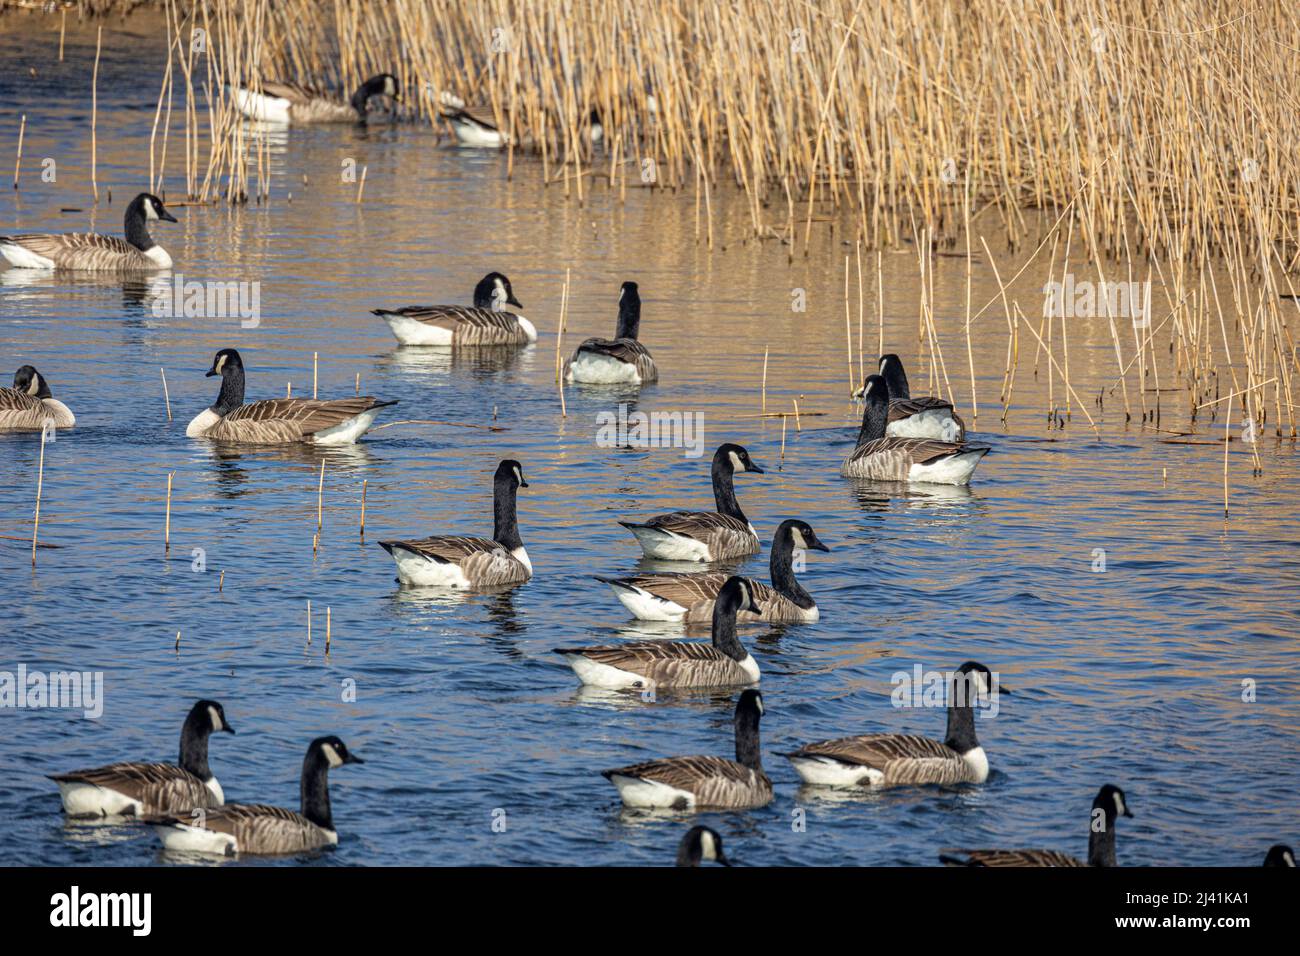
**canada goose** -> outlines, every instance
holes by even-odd
[[[911,398],[907,379],[901,360],[896,354],[891,353],[879,357],[879,373],[885,380],[890,394],[889,413],[886,434],[891,437],[926,438],[948,442],[959,443],[965,440],[964,421],[956,415],[951,402],[935,397]],[[862,398],[866,383],[854,393],[854,398]]]
[[[760,610],[754,602],[752,582],[740,577],[729,577],[718,594],[712,611],[712,639],[710,644],[659,640],[600,647],[554,649],[563,656],[584,684],[613,689],[652,687],[698,688],[743,686],[757,683],[761,677],[758,665],[736,636],[736,615],[742,609],[757,614]]]
[[[499,128],[490,107],[469,107],[462,98],[449,91],[443,91],[439,97],[439,115],[449,121],[459,144],[465,147],[498,148],[507,144],[510,140]]]
[[[1119,815],[1130,818],[1134,815],[1128,810],[1123,790],[1108,783],[1102,787],[1093,802],[1088,824],[1089,832],[1089,845],[1087,863],[1060,851],[1032,849],[1010,850],[951,850],[939,854],[940,861],[951,866],[1016,867],[1112,867],[1116,865],[1115,841],[1115,821]]]
[[[214,807],[224,803],[224,794],[208,763],[208,736],[214,731],[235,732],[227,722],[222,704],[211,700],[199,700],[191,708],[182,726],[178,764],[126,762],[50,776],[58,784],[65,812],[74,817],[130,815],[138,817],[156,814],[182,814],[196,807]]]
[[[855,449],[843,462],[840,473],[843,477],[864,478],[881,481],[908,481],[958,485],[967,485],[978,462],[990,449],[986,445],[959,444],[929,439],[886,437],[886,425],[889,413],[890,394],[884,379],[878,375],[870,375],[863,386],[864,414]]]
[[[177,222],[155,195],[141,192],[127,205],[124,217],[126,239],[92,233],[40,234],[20,234],[0,237],[0,254],[14,267],[44,269],[127,272],[139,272],[170,268],[173,263],[167,252],[153,241],[146,222],[159,220]]]
[[[993,686],[990,670],[981,664],[967,661],[953,675],[949,686],[947,734],[943,742],[913,735],[893,734],[870,734],[811,743],[785,755],[806,784],[836,787],[885,787],[898,785],[980,783],[987,779],[989,768],[987,757],[976,736],[974,706],[976,699],[995,693],[1011,693],[1004,688]]]
[[[492,539],[469,536],[436,536],[415,540],[394,540],[378,542],[395,559],[399,578],[403,583],[463,589],[501,586],[528,581],[532,575],[532,565],[519,534],[516,506],[517,489],[530,487],[523,477],[521,464],[514,460],[503,460],[497,467],[494,477],[494,530]]]
[[[216,403],[196,416],[188,425],[186,435],[191,438],[204,438],[219,442],[259,444],[306,442],[324,446],[348,445],[354,443],[371,427],[380,409],[396,404],[396,401],[379,401],[370,396],[329,400],[298,398],[271,399],[244,404],[245,376],[242,360],[236,349],[224,348],[216,353],[206,377],[221,375],[222,383]]]
[[[343,741],[336,736],[324,736],[311,741],[304,760],[300,780],[300,812],[259,804],[226,804],[191,818],[158,816],[150,821],[166,849],[233,856],[239,854],[269,855],[302,852],[338,843],[338,836],[333,823],[328,788],[328,769],[365,761],[349,752]]]
[[[731,863],[725,855],[721,836],[714,830],[705,826],[693,826],[684,835],[679,845],[676,858],[676,867],[699,867],[702,861],[715,861],[723,866],[730,867]]]
[[[292,83],[268,81],[262,83],[261,93],[239,87],[232,91],[233,101],[242,114],[254,120],[294,124],[353,123],[366,121],[371,97],[385,95],[400,103],[401,96],[397,79],[391,74],[383,73],[371,77],[359,86],[347,103],[342,98],[315,88]]]
[[[1270,848],[1262,865],[1264,867],[1289,867],[1294,868],[1296,864],[1293,851],[1288,845],[1278,844]]]
[[[620,601],[633,615],[642,620],[699,622],[711,619],[715,599],[729,576],[724,572],[702,572],[698,573],[653,573],[619,578],[595,577],[611,587]],[[770,559],[771,586],[752,581],[753,598],[760,611],[757,617],[748,611],[741,610],[740,621],[758,620],[774,622],[814,622],[820,617],[817,605],[795,578],[792,566],[795,551],[817,550],[829,553],[829,548],[819,540],[810,525],[800,520],[786,520],[778,527],[773,540]]]
[[[509,278],[498,272],[492,272],[483,278],[475,288],[472,308],[451,305],[409,306],[393,310],[381,309],[372,310],[373,314],[383,317],[399,342],[405,345],[462,346],[516,345],[537,342],[537,330],[526,317],[504,310],[506,305],[523,308],[515,297]]]
[[[619,301],[619,313],[615,339],[609,340],[595,337],[582,341],[566,364],[564,375],[565,381],[589,384],[642,384],[658,381],[657,369],[653,357],[643,344],[638,341],[641,305],[637,283],[628,281],[622,284]]]
[[[32,366],[24,365],[15,372],[12,389],[0,387],[0,430],[24,431],[43,430],[48,421],[56,428],[72,428],[75,424],[75,416],[65,404],[53,398],[48,384],[42,375]]]
[[[735,710],[735,761],[715,756],[694,756],[665,758],[601,772],[617,787],[624,804],[629,807],[692,810],[704,808],[748,809],[766,806],[773,798],[772,783],[762,768],[759,723],[764,711],[761,694],[757,690],[747,689],[741,694]]]
[[[736,444],[725,443],[716,450],[711,466],[712,480],[717,512],[677,511],[653,517],[642,523],[618,522],[635,534],[647,557],[668,560],[709,562],[752,554],[760,551],[760,543],[756,532],[740,508],[734,492],[733,475],[737,471],[763,474],[763,469],[754,463],[746,449]]]

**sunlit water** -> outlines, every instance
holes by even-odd
[[[743,864],[931,864],[944,846],[1043,846],[1084,853],[1087,807],[1102,782],[1121,784],[1136,817],[1120,824],[1122,864],[1257,864],[1269,843],[1296,840],[1298,769],[1296,458],[1292,444],[1261,443],[1262,478],[1238,444],[1229,453],[1231,518],[1223,520],[1223,445],[1172,445],[1124,420],[1111,396],[1095,437],[1078,409],[1066,430],[1046,430],[1046,373],[1023,355],[1006,427],[997,420],[1007,338],[1000,308],[985,314],[974,340],[980,438],[993,446],[969,491],[861,485],[837,477],[854,435],[844,334],[843,255],[839,234],[789,265],[785,246],[742,242],[749,222],[744,202],[717,196],[718,251],[696,245],[694,197],[629,189],[625,204],[598,184],[585,206],[541,185],[540,167],[521,159],[510,182],[500,155],[456,150],[425,127],[296,129],[274,135],[270,205],[187,207],[154,231],[187,279],[261,282],[261,322],[156,316],[144,290],[122,280],[0,273],[0,367],[36,364],[79,421],[46,449],[40,554],[33,571],[28,543],[0,538],[2,669],[103,671],[106,703],[98,721],[68,710],[0,710],[0,862],[140,864],[168,862],[147,830],[66,826],[49,773],[121,759],[174,759],[180,721],[194,698],[219,698],[239,735],[213,739],[211,760],[230,800],[296,806],[301,755],[312,736],[337,732],[367,763],[331,775],[339,847],[309,860],[321,864],[644,864],[669,862],[686,821],[627,814],[599,770],[654,756],[732,752],[731,696],[615,697],[585,694],[552,647],[679,634],[672,626],[636,624],[594,575],[647,567],[617,519],[709,504],[708,454],[722,440],[744,443],[768,473],[738,477],[738,496],[765,541],[783,517],[806,518],[834,551],[811,556],[802,579],[823,610],[817,625],[742,629],[764,672],[764,747],[777,798],[763,811],[703,815]],[[943,711],[890,706],[891,674],[914,666],[945,671],[972,657],[991,666],[1014,693],[978,728],[994,769],[985,786],[850,796],[806,791],[779,752],[813,739],[874,730],[944,735]],[[9,144],[26,113],[23,188],[0,199],[0,230],[85,230],[91,213],[88,122],[93,33],[71,30],[62,66],[50,20],[24,16],[0,22],[0,139]],[[383,417],[502,425],[503,432],[412,424],[377,431],[352,450],[219,450],[184,437],[185,423],[216,397],[205,371],[219,346],[242,350],[252,398],[310,394],[315,351],[321,397],[366,393],[401,401]],[[537,577],[506,595],[457,597],[400,588],[378,539],[446,531],[491,532],[490,473],[503,456],[524,462],[519,522]],[[162,39],[139,20],[106,32],[100,85],[99,184],[98,230],[119,233],[123,205],[145,183]],[[489,269],[507,272],[542,341],[503,357],[399,348],[371,307],[462,300]],[[573,270],[566,350],[586,335],[611,333],[619,282],[638,280],[645,302],[642,336],[658,358],[662,381],[639,395],[570,388],[563,418],[553,372],[564,270]],[[619,403],[702,415],[706,453],[598,447],[597,415]],[[34,435],[0,437],[0,534],[30,539],[40,444]],[[926,381],[917,346],[917,263],[911,247],[883,254],[887,343]],[[970,390],[963,332],[965,260],[937,258],[935,285],[948,375],[967,414]],[[1073,385],[1088,402],[1117,378],[1113,347],[1103,322],[1070,326]],[[867,355],[876,354],[875,253],[864,256]],[[363,203],[339,176],[345,158],[369,169]],[[800,425],[760,419],[765,347],[768,409],[803,411]],[[973,276],[977,306],[998,292],[987,262]],[[321,461],[325,462],[321,548],[313,555]],[[181,197],[176,127],[166,184]],[[163,546],[168,473],[173,473],[170,553]],[[42,157],[57,160],[57,182],[40,181]],[[365,542],[358,535],[363,481],[367,483]],[[766,578],[766,551],[742,569]],[[167,421],[160,370],[165,368],[174,421]]]

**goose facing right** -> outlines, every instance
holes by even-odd
[[[39,234],[18,234],[0,237],[0,255],[14,267],[22,268],[135,273],[171,268],[173,262],[170,256],[150,235],[147,222],[160,220],[177,223],[158,197],[148,193],[140,193],[127,205],[124,216],[125,240],[96,233]]]
[[[364,81],[346,102],[340,97],[310,86],[286,82],[264,81],[260,92],[238,87],[232,91],[232,98],[237,109],[250,119],[266,122],[300,124],[341,123],[365,123],[369,114],[369,102],[372,97],[387,96],[400,103],[399,81],[392,75],[386,73],[373,76]]]
[[[764,711],[761,694],[756,690],[747,688],[740,696],[734,715],[735,741],[735,760],[712,756],[692,756],[657,759],[601,772],[616,787],[624,804],[629,807],[692,811],[705,808],[734,809],[751,809],[766,806],[773,798],[772,782],[762,768],[759,724]]]
[[[953,866],[994,867],[1116,867],[1115,834],[1115,822],[1120,815],[1132,818],[1123,791],[1114,785],[1108,784],[1101,787],[1092,804],[1092,810],[1088,818],[1089,844],[1087,863],[1061,851],[1034,849],[1002,850],[951,850],[940,853],[939,858],[944,864]]]
[[[328,789],[328,770],[348,764],[365,762],[352,754],[337,735],[314,739],[308,748],[300,776],[300,812],[269,805],[227,804],[207,811],[195,819],[161,815],[149,821],[166,849],[222,855],[276,855],[303,852],[339,843],[334,826]]]
[[[679,573],[665,572],[617,578],[595,577],[610,586],[622,604],[636,617],[642,620],[702,622],[711,618],[716,597],[729,576],[724,572]],[[795,553],[811,550],[830,551],[806,521],[786,520],[778,528],[773,539],[770,558],[771,586],[752,580],[753,598],[760,611],[757,616],[743,609],[738,618],[743,621],[796,622],[813,622],[819,619],[819,609],[810,594],[800,585],[793,572]]]
[[[805,784],[818,786],[841,787],[886,787],[904,785],[983,783],[989,774],[988,759],[976,736],[974,706],[976,701],[998,693],[1011,693],[995,683],[988,667],[969,660],[959,667],[949,683],[947,734],[942,742],[921,736],[898,734],[869,734],[812,743],[785,754]]]
[[[987,445],[960,444],[930,439],[888,437],[887,432],[891,394],[881,375],[867,376],[862,392],[864,414],[855,449],[843,461],[840,472],[843,477],[864,478],[879,481],[904,481],[959,485],[969,485],[974,468],[990,449]]]
[[[187,813],[195,807],[214,807],[224,803],[224,793],[208,765],[208,737],[218,731],[234,734],[220,703],[207,699],[197,701],[189,711],[181,729],[178,761],[176,765],[161,763],[125,762],[49,776],[58,784],[65,813],[73,817],[134,816]]]
[[[15,372],[12,389],[0,387],[0,431],[42,431],[48,422],[57,428],[72,428],[75,424],[75,416],[65,404],[53,398],[48,384],[42,375],[32,366],[24,365]]]
[[[399,342],[404,345],[457,346],[522,345],[536,342],[538,337],[536,327],[524,316],[505,310],[506,305],[523,308],[515,296],[509,278],[498,272],[491,272],[480,281],[474,291],[472,308],[451,305],[409,306],[391,310],[377,309],[371,311],[384,319]]]
[[[699,867],[704,861],[713,861],[729,868],[732,864],[724,852],[722,838],[716,831],[706,826],[697,825],[690,828],[683,837],[679,845],[676,857],[676,867]]]
[[[638,339],[640,320],[641,304],[637,283],[628,281],[623,283],[620,292],[618,321],[615,338],[611,340],[595,337],[584,340],[577,348],[564,367],[565,381],[598,385],[625,384],[641,384],[658,381],[657,367],[649,351]]]
[[[733,476],[735,472],[764,473],[744,447],[730,442],[718,447],[712,460],[711,475],[717,512],[678,511],[655,516],[643,522],[619,522],[634,534],[647,557],[665,560],[710,562],[753,554],[760,550],[760,543],[756,532],[740,507],[735,495]]]
[[[584,684],[610,689],[647,688],[721,688],[756,684],[760,678],[760,668],[736,636],[736,615],[741,609],[757,614],[760,608],[754,603],[752,582],[740,577],[730,577],[719,592],[713,606],[711,642],[657,641],[633,642],[604,647],[558,648],[554,652],[564,657]]]
[[[228,443],[277,444],[304,442],[324,446],[351,445],[370,428],[381,409],[396,404],[396,401],[380,401],[370,396],[329,400],[298,398],[271,399],[244,404],[245,374],[241,356],[236,349],[224,348],[216,353],[207,377],[220,375],[222,380],[217,402],[196,416],[187,426],[186,436]]]
[[[499,463],[494,476],[494,529],[492,538],[444,535],[417,539],[392,540],[378,542],[396,562],[399,580],[406,584],[464,589],[495,587],[521,583],[532,578],[532,565],[519,533],[517,517],[517,488],[529,487],[523,476],[521,463],[508,458]]]

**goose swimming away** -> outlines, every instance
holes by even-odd
[[[505,310],[506,305],[523,308],[514,295],[509,279],[498,271],[485,276],[475,288],[472,308],[451,305],[409,306],[392,310],[376,309],[371,312],[384,318],[397,340],[404,345],[459,346],[515,345],[534,343],[538,338],[535,326],[525,317]]]
[[[170,268],[173,262],[167,252],[151,238],[147,225],[149,221],[177,222],[157,196],[142,192],[127,205],[124,218],[126,240],[94,233],[43,234],[18,234],[0,237],[0,255],[14,267],[20,268],[135,273]]]
[[[49,776],[58,784],[65,813],[74,817],[130,816],[140,817],[156,814],[184,814],[196,807],[216,807],[224,802],[224,794],[208,763],[208,737],[213,732],[236,733],[226,719],[222,704],[211,700],[199,700],[191,708],[182,726],[178,764],[131,762],[120,762],[96,768]]]
[[[328,770],[348,764],[359,764],[365,762],[350,752],[342,740],[334,735],[312,740],[303,763],[300,780],[300,812],[274,806],[255,804],[227,804],[210,810],[194,819],[160,815],[149,820],[167,850],[224,855],[275,855],[303,852],[338,843],[338,836],[333,823],[328,787]]]
[[[879,373],[885,380],[890,395],[889,412],[886,434],[891,437],[926,438],[959,444],[966,438],[964,421],[955,413],[952,403],[937,397],[910,397],[909,385],[901,360],[895,353],[882,355],[879,361]],[[862,399],[866,383],[853,394],[855,398]]]
[[[229,443],[270,444],[305,442],[323,446],[352,445],[370,428],[381,409],[396,404],[396,401],[380,401],[370,396],[329,400],[298,398],[271,399],[244,404],[245,375],[241,357],[236,349],[224,348],[216,353],[207,377],[221,375],[222,383],[216,403],[196,416],[185,430],[188,437]]]
[[[391,74],[383,73],[371,77],[359,86],[347,102],[340,97],[313,87],[293,83],[268,81],[262,83],[261,92],[236,87],[231,93],[237,109],[247,117],[258,121],[297,124],[348,123],[365,122],[370,114],[370,98],[383,95],[401,102],[398,80]]]
[[[1061,851],[1032,849],[1002,850],[950,850],[940,853],[939,858],[944,864],[953,866],[996,867],[1116,867],[1115,834],[1115,822],[1119,816],[1132,818],[1123,790],[1108,783],[1102,787],[1094,800],[1087,823],[1089,838],[1087,863]]]
[[[12,388],[0,387],[0,431],[41,431],[49,423],[56,428],[72,428],[75,424],[75,416],[65,404],[53,398],[48,384],[42,375],[32,366],[25,365],[16,370]]]
[[[676,867],[699,867],[702,862],[710,861],[716,862],[729,868],[732,864],[725,854],[721,836],[714,830],[706,826],[694,826],[687,831],[679,845],[676,858]]]
[[[616,578],[596,576],[597,580],[609,585],[622,604],[640,620],[703,622],[711,619],[715,599],[730,575],[723,572],[677,573],[664,572]],[[786,520],[778,528],[773,539],[770,560],[771,586],[752,580],[753,598],[760,611],[757,616],[744,609],[738,618],[743,621],[796,622],[815,622],[819,616],[817,605],[795,577],[793,571],[795,555],[809,550],[830,551],[805,521]]]
[[[521,464],[514,460],[503,460],[497,468],[494,477],[494,530],[492,539],[470,536],[436,536],[419,539],[394,540],[378,542],[396,561],[399,580],[406,584],[464,589],[492,587],[521,583],[532,578],[532,565],[519,534],[516,505],[517,489],[530,487],[523,477]]]
[[[648,349],[638,341],[641,305],[637,283],[628,281],[622,284],[619,301],[619,312],[615,338],[611,340],[595,337],[587,339],[580,344],[565,365],[563,378],[568,382],[602,385],[617,384],[642,384],[658,381],[657,367]]]
[[[584,684],[610,689],[655,688],[719,688],[752,685],[760,680],[760,668],[736,636],[737,611],[745,610],[757,615],[760,610],[753,600],[753,584],[746,579],[734,576],[727,579],[713,604],[711,643],[666,641],[631,642],[613,646],[581,648],[557,648],[554,652],[564,657]]]
[[[988,778],[989,768],[987,757],[976,736],[974,706],[976,701],[996,693],[1009,694],[1008,690],[994,685],[989,668],[969,660],[953,674],[949,685],[947,734],[942,742],[919,736],[898,734],[870,734],[829,740],[806,745],[785,755],[805,784],[834,787],[888,787],[900,785],[982,783]]]
[[[733,478],[734,472],[764,473],[744,447],[726,442],[716,450],[710,469],[717,512],[677,511],[653,517],[644,522],[619,522],[634,534],[647,557],[665,560],[710,562],[757,553],[761,547],[756,532],[741,509],[735,495]]]
[[[958,485],[968,485],[977,463],[991,449],[985,445],[962,444],[926,439],[888,437],[886,433],[890,402],[888,386],[880,375],[871,375],[866,379],[862,391],[864,412],[856,447],[844,461],[840,472],[843,477],[863,478],[881,481],[906,481]]]
[[[670,809],[680,811],[691,811],[707,808],[730,809],[751,809],[767,805],[773,798],[772,783],[762,768],[759,724],[764,711],[761,694],[757,690],[747,689],[741,694],[735,710],[735,761],[714,756],[675,757],[648,761],[602,772],[617,788],[624,804],[629,807]]]

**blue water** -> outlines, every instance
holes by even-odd
[[[1007,341],[1001,312],[983,318],[974,342],[979,438],[993,445],[969,491],[878,486],[838,478],[856,414],[847,400],[841,235],[791,264],[779,244],[745,242],[746,204],[717,195],[719,250],[695,243],[693,196],[629,189],[626,201],[598,186],[584,205],[540,185],[540,168],[522,158],[509,182],[501,156],[459,151],[422,128],[290,130],[272,143],[272,201],[263,207],[184,207],[154,231],[187,279],[261,282],[261,322],[154,316],[145,289],[118,279],[0,274],[0,372],[34,363],[79,417],[45,452],[40,551],[33,570],[28,542],[0,538],[0,669],[103,671],[105,712],[95,721],[64,709],[0,710],[0,863],[169,864],[148,830],[65,824],[50,773],[122,759],[174,759],[180,723],[194,698],[218,698],[239,734],[212,740],[211,762],[230,800],[296,806],[298,769],[308,740],[334,732],[368,762],[331,775],[338,847],[282,865],[669,863],[688,819],[627,813],[598,771],[658,755],[731,752],[732,696],[622,697],[584,693],[552,647],[680,634],[673,626],[636,624],[594,575],[648,567],[617,520],[710,503],[707,455],[722,440],[744,443],[768,473],[738,477],[738,496],[765,542],[784,517],[806,518],[834,551],[811,556],[801,578],[823,610],[817,625],[741,628],[764,673],[764,751],[777,799],[758,812],[701,814],[742,864],[932,865],[941,846],[1040,846],[1085,853],[1087,808],[1102,782],[1123,786],[1135,817],[1119,824],[1123,865],[1256,864],[1271,843],[1297,840],[1297,612],[1300,602],[1295,446],[1261,441],[1262,477],[1239,442],[1229,449],[1230,518],[1223,518],[1223,445],[1162,443],[1170,435],[1124,422],[1119,394],[1109,395],[1094,435],[1078,408],[1065,430],[1046,430],[1046,361],[1036,379],[1025,344],[1005,427],[997,408]],[[828,736],[889,730],[943,737],[942,710],[890,706],[895,671],[946,671],[972,657],[994,669],[1013,692],[978,729],[994,770],[985,786],[850,794],[806,790],[778,751]],[[0,140],[28,115],[22,189],[0,191],[0,230],[84,231],[91,223],[86,98],[94,34],[70,31],[65,64],[45,20],[0,21]],[[210,356],[223,345],[241,349],[251,398],[311,394],[314,352],[321,397],[366,393],[401,402],[382,417],[499,425],[504,431],[409,424],[376,431],[352,450],[217,449],[184,437],[185,423],[216,397]],[[505,595],[450,596],[399,587],[380,538],[491,530],[490,473],[504,456],[524,463],[519,521],[537,576]],[[106,30],[99,117],[99,203],[94,228],[117,233],[123,205],[145,182],[154,102],[158,37]],[[371,307],[464,299],[489,269],[507,272],[542,340],[503,359],[400,349]],[[659,360],[662,382],[637,396],[570,388],[563,418],[553,370],[564,270],[573,275],[565,346],[612,329],[619,282],[638,280],[645,302],[642,335]],[[627,398],[641,408],[703,415],[707,454],[597,447],[597,415]],[[0,436],[0,534],[30,540],[40,444],[34,435]],[[924,384],[931,364],[918,353],[915,253],[884,254],[886,339]],[[965,262],[935,259],[938,318],[948,373],[969,422],[970,389],[961,322]],[[1110,332],[1099,323],[1070,329],[1071,384],[1088,401],[1117,377]],[[866,366],[875,352],[874,252],[866,256]],[[337,173],[345,157],[369,168],[363,203]],[[768,409],[802,409],[800,424],[760,419],[766,348]],[[983,262],[974,275],[979,304],[998,292]],[[1163,408],[1167,429],[1189,403],[1179,392]],[[183,193],[173,137],[168,194]],[[163,545],[168,474],[173,474],[169,551]],[[40,160],[57,159],[58,181],[40,182]],[[323,460],[322,538],[312,554]],[[808,312],[791,311],[792,289],[807,291]],[[766,554],[740,566],[766,578]],[[366,485],[366,540],[358,535],[363,481]]]

